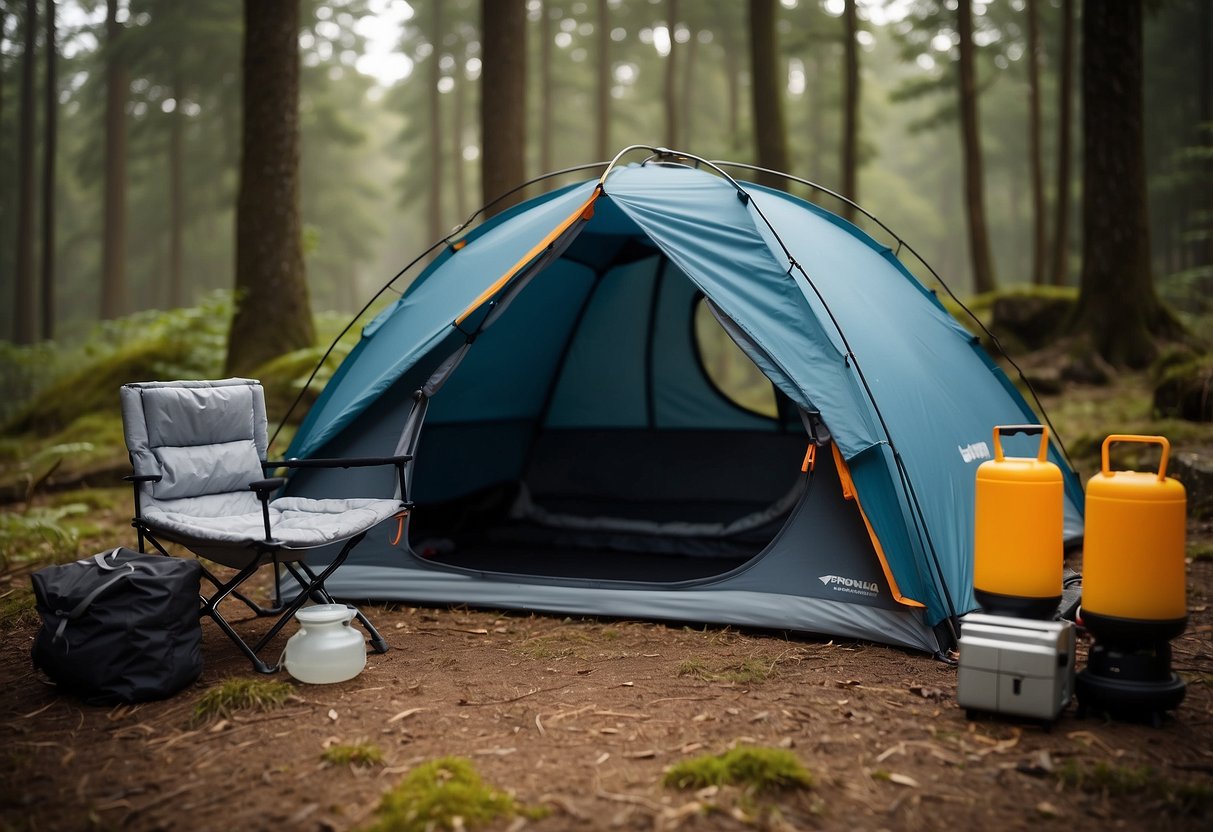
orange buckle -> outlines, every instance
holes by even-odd
[[[813,441],[809,443],[800,471],[806,473],[813,470],[815,466],[817,447]]]
[[[396,533],[390,540],[389,545],[394,546],[398,545],[402,537],[403,531],[403,520],[408,514],[407,509],[399,512],[394,516],[398,523]]]

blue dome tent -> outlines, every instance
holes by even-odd
[[[975,468],[987,457],[992,426],[1038,421],[1026,402],[973,336],[956,322],[890,251],[854,225],[794,195],[732,178],[720,164],[662,151],[637,165],[611,164],[603,175],[526,201],[453,239],[391,306],[372,321],[308,413],[286,455],[352,457],[413,452],[409,497],[416,503],[403,536],[374,533],[327,583],[341,597],[726,623],[797,630],[894,644],[935,652],[948,645],[950,621],[976,607],[971,590]],[[766,386],[769,406],[757,407],[730,394],[707,344],[712,333],[749,360],[739,362]],[[299,470],[286,488],[295,495],[365,492],[367,471]],[[1081,535],[1081,488],[1056,448],[1050,454],[1066,474],[1066,535]]]

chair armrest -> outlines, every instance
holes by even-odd
[[[397,455],[399,456],[360,458],[305,459],[272,460],[261,463],[264,468],[275,469],[280,467],[291,468],[340,468],[363,467],[382,465],[398,465],[412,460],[413,455]]]
[[[272,534],[268,505],[270,493],[282,487],[285,483],[285,479],[280,477],[273,477],[266,479],[250,482],[248,487],[254,491],[262,506],[263,525],[266,543],[275,543]]]
[[[155,482],[161,481],[163,477],[159,474],[145,474],[141,475],[135,474],[123,476],[123,480],[132,483]]]
[[[403,505],[411,508],[412,504],[408,499],[406,478],[404,472],[405,464],[414,459],[412,454],[384,457],[374,457],[319,459],[292,459],[273,461],[262,461],[262,466],[268,470],[272,470],[283,467],[296,469],[313,468],[346,468],[391,465],[395,467],[397,484]]]

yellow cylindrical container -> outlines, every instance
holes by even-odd
[[[1062,593],[1064,492],[1062,475],[1058,466],[1048,460],[1048,429],[1040,425],[998,426],[993,429],[994,458],[979,466],[976,477],[974,569],[974,591],[977,602],[989,613],[1034,618],[1050,618],[1058,606]],[[1036,458],[1004,457],[1000,436],[1016,433],[1040,433],[1039,453]]]
[[[1186,623],[1185,535],[1186,531],[1186,492],[1181,482],[1165,476],[1170,450],[1169,440],[1161,436],[1111,435],[1102,444],[1102,470],[1088,481],[1086,496],[1082,619],[1093,632],[1107,628],[1127,629],[1140,636],[1144,624],[1146,637],[1169,638],[1182,632]],[[1109,446],[1116,442],[1154,443],[1163,446],[1158,472],[1110,471]]]

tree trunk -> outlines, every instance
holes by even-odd
[[[1053,243],[1051,248],[1052,264],[1049,271],[1053,285],[1064,285],[1067,281],[1069,250],[1070,198],[1071,192],[1070,172],[1071,164],[1071,128],[1072,124],[1074,27],[1073,0],[1062,0],[1060,12],[1063,18],[1062,23],[1059,89],[1057,165]]]
[[[539,35],[541,40],[540,49],[540,144],[539,173],[547,173],[553,170],[553,83],[551,67],[552,53],[552,37],[549,2],[541,2],[540,7],[540,20]],[[549,188],[551,180],[545,180],[542,184],[544,191]]]
[[[610,56],[610,14],[607,0],[598,0],[597,11],[597,86],[595,146],[595,161],[608,161],[612,150],[610,146],[610,102],[613,79]]]
[[[170,116],[169,151],[169,216],[170,234],[168,304],[170,308],[178,308],[187,305],[184,270],[185,176],[184,134],[185,130],[184,95],[184,81],[179,68],[175,71],[172,92],[176,105]]]
[[[785,120],[783,105],[785,82],[779,70],[781,64],[776,27],[776,0],[749,0],[749,23],[753,118],[758,166],[777,171],[785,171],[789,168]],[[781,177],[758,173],[757,182],[779,189],[783,183]]]
[[[126,253],[126,107],[128,84],[128,72],[119,47],[124,26],[117,21],[118,0],[107,0],[106,39],[105,180],[104,191],[103,270],[100,313],[103,319],[114,319],[128,311],[128,303],[125,267]]]
[[[1045,267],[1045,210],[1041,140],[1041,115],[1039,69],[1039,44],[1037,0],[1027,0],[1026,11],[1028,21],[1029,118],[1029,158],[1032,193],[1032,262],[1031,281],[1038,286],[1046,282]]]
[[[698,42],[693,30],[685,50],[683,64],[682,83],[682,94],[679,103],[679,128],[681,133],[680,140],[684,149],[690,152],[698,151],[691,144],[696,136],[693,123],[694,117],[695,87],[698,69],[697,60]]]
[[[1198,101],[1199,125],[1195,138],[1197,147],[1208,149],[1213,143],[1213,54],[1213,4],[1204,1],[1199,8],[1199,29],[1202,34],[1203,42],[1198,49],[1199,55]],[[1198,206],[1198,228],[1203,234],[1203,238],[1197,244],[1200,249],[1197,260],[1197,266],[1213,266],[1213,156],[1206,155],[1198,165],[1199,176],[1195,177],[1196,199]]]
[[[1082,25],[1083,181],[1083,260],[1079,298],[1075,319],[1078,331],[1088,336],[1094,349],[1106,360],[1117,366],[1144,367],[1156,356],[1155,335],[1173,335],[1176,323],[1156,297],[1151,273],[1143,127],[1142,5],[1140,0],[1111,4],[1098,0],[1083,3]]]
[[[481,104],[482,192],[486,204],[525,182],[526,90],[526,12],[524,0],[481,0],[483,69],[481,75]],[[486,213],[491,216],[522,200],[525,195],[520,191],[493,205]]]
[[[57,72],[56,8],[54,0],[46,0],[45,59],[46,63],[43,159],[42,203],[41,320],[41,338],[49,340],[54,339],[56,286],[55,275],[55,200],[58,97]]]
[[[959,44],[959,107],[961,118],[962,152],[964,167],[964,179],[974,291],[978,294],[994,290],[996,285],[990,253],[984,203],[983,165],[979,131],[971,0],[959,0],[957,13]]]
[[[663,98],[664,102],[665,130],[664,142],[669,149],[680,149],[681,139],[678,111],[676,46],[674,34],[678,18],[678,0],[667,0],[667,25],[669,41],[669,52],[665,59],[664,88]]]
[[[444,209],[443,193],[446,183],[443,176],[443,134],[441,116],[441,95],[439,89],[441,74],[440,65],[444,32],[444,23],[442,15],[442,2],[432,2],[431,7],[431,26],[430,39],[432,50],[429,57],[428,86],[429,154],[429,184],[427,198],[428,240],[432,242],[439,240],[447,233],[448,226],[443,217]]]
[[[736,32],[729,30],[724,33],[725,66],[727,90],[728,133],[729,147],[739,155],[743,148],[741,132],[741,68],[739,54],[741,50],[737,42]]]
[[[856,4],[854,0],[844,0],[844,52],[845,60],[844,83],[844,124],[842,154],[842,195],[853,201],[858,201],[857,181],[860,83],[857,36],[858,32]],[[848,221],[854,221],[856,209],[844,202],[842,214]]]
[[[454,70],[453,110],[451,152],[452,183],[455,193],[457,221],[462,222],[468,215],[466,184],[466,163],[463,156],[465,127],[464,122],[468,82],[464,68],[465,62],[461,56]]]
[[[36,278],[34,258],[35,166],[35,68],[37,32],[37,10],[35,0],[26,0],[25,36],[20,93],[18,148],[19,169],[18,184],[15,292],[13,312],[15,343],[27,345],[37,341],[37,321]]]
[[[250,373],[272,358],[312,345],[314,337],[301,244],[300,194],[299,87],[299,0],[246,0],[243,60],[243,133],[236,221],[236,308],[229,337],[227,371],[234,374]]]

